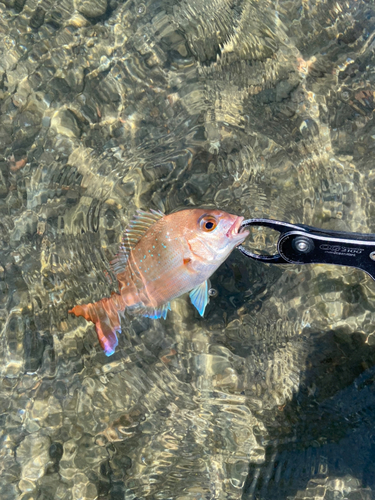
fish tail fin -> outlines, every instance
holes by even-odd
[[[95,324],[95,327],[99,342],[105,353],[108,357],[113,354],[118,343],[117,333],[121,333],[121,323],[119,315],[119,312],[124,309],[120,295],[113,293],[111,297],[102,299],[99,302],[80,305],[77,305],[70,310],[68,312],[77,316],[81,316]]]
[[[86,304],[88,305],[82,304],[84,305],[77,305],[68,311],[68,313],[73,314],[77,317],[81,316],[85,318],[86,320],[94,322],[91,315],[90,316],[89,307],[90,306],[94,305],[92,304]]]

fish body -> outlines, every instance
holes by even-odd
[[[225,260],[234,248],[244,241],[249,231],[239,232],[243,218],[218,210],[188,209],[167,215],[155,211],[147,212],[139,211],[125,232],[120,251],[110,264],[118,280],[119,292],[92,304],[78,305],[68,312],[94,322],[101,346],[107,355],[112,355],[118,342],[116,332],[121,333],[120,316],[126,311],[131,314],[138,314],[155,319],[161,317],[165,318],[170,307],[170,301],[189,291],[191,300],[202,316],[209,299],[208,294],[208,279]]]

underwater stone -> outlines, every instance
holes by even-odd
[[[70,18],[69,23],[70,26],[75,26],[73,27],[80,28],[89,25],[89,22],[85,17],[78,13],[76,13]]]
[[[21,480],[18,485],[20,490],[23,492],[30,492],[34,490],[35,488],[35,486],[33,482],[26,480]],[[32,498],[31,496],[30,498]]]
[[[38,331],[28,328],[25,332],[23,341],[24,351],[25,363],[24,367],[26,372],[35,372],[41,365],[45,346],[40,334]]]
[[[33,142],[35,137],[38,133],[41,127],[41,114],[34,109],[26,109],[17,116],[15,122],[18,129],[15,135],[15,144],[14,149],[21,147],[28,148]]]
[[[44,475],[45,468],[50,459],[49,454],[50,441],[47,437],[30,434],[22,441],[17,450],[17,461],[22,465],[22,471],[21,473],[22,479],[26,479],[30,481],[35,481]]]
[[[97,490],[94,484],[90,483],[86,475],[82,473],[79,473],[74,476],[73,481],[74,486],[72,490],[73,498],[75,500],[80,500],[82,499],[89,500],[97,498]]]
[[[38,6],[33,13],[31,17],[29,22],[29,26],[34,29],[38,29],[44,22],[45,15],[45,11],[42,7]]]
[[[17,13],[23,12],[22,11],[26,0],[15,0],[14,4],[14,8]]]
[[[57,133],[64,135],[68,137],[77,137],[81,134],[77,124],[76,119],[74,115],[70,110],[66,109],[59,109],[53,116],[51,122],[51,128],[55,129]]]
[[[76,7],[79,12],[85,16],[89,18],[93,18],[101,16],[106,12],[107,6],[107,0],[76,0]]]
[[[11,136],[4,128],[0,126],[0,151],[5,150],[5,148],[9,146],[9,143],[10,145],[12,141]]]

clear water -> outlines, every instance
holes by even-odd
[[[185,297],[176,300],[166,321],[133,318],[124,323],[118,351],[109,359],[100,351],[93,325],[68,315],[69,307],[108,296],[115,286],[108,278],[109,265],[128,221],[137,208],[170,211],[185,207],[214,205],[246,217],[267,217],[341,230],[375,232],[374,185],[375,6],[373,1],[159,0],[140,2],[109,0],[2,0],[0,7],[0,409],[0,500],[99,500],[375,499],[375,335],[375,283],[361,271],[331,266],[277,267],[251,262],[236,251],[211,279],[217,293],[202,320]],[[256,232],[252,248],[265,248],[272,242],[268,234]]]

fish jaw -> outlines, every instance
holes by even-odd
[[[232,245],[234,243],[236,244],[233,246],[237,246],[243,242],[249,234],[249,230],[240,231],[242,222],[245,218],[241,216],[238,216],[225,235],[232,241]]]

